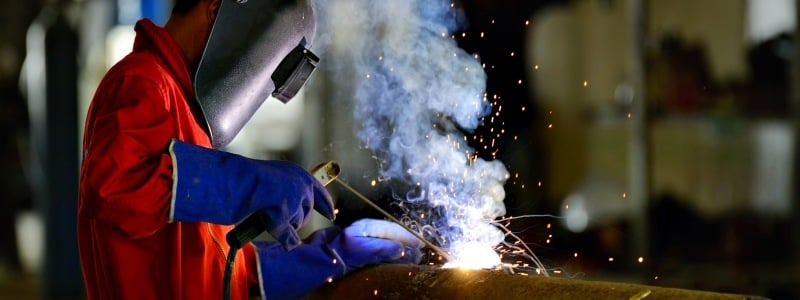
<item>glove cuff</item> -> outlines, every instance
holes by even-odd
[[[178,140],[172,140],[169,147],[169,151],[173,162],[173,185],[169,221],[183,221],[196,222],[201,221],[219,224],[229,225],[240,221],[259,208],[253,207],[252,198],[265,198],[266,191],[260,187],[263,170],[251,159],[231,153],[202,147],[182,142]]]

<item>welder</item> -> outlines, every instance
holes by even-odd
[[[229,246],[224,238],[234,225],[254,213],[266,215],[266,230],[276,241],[247,243],[237,255],[231,277],[231,299],[246,299],[255,296],[277,299],[298,298],[317,287],[366,265],[383,262],[412,261],[418,258],[419,241],[395,224],[377,220],[361,220],[344,229],[336,227],[322,228],[303,241],[296,232],[308,219],[312,209],[331,219],[335,213],[331,198],[324,186],[302,167],[287,161],[251,159],[224,151],[224,147],[232,140],[268,96],[287,102],[297,93],[320,59],[309,50],[316,31],[313,6],[306,0],[176,0],[171,16],[162,28],[144,18],[135,24],[136,37],[132,52],[109,70],[96,91],[87,116],[83,141],[78,222],[80,255],[88,299],[219,299]]]

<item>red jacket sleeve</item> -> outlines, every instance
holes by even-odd
[[[167,151],[168,145],[175,132],[175,124],[170,116],[167,90],[153,79],[142,76],[130,75],[108,78],[100,85],[88,114],[84,139],[84,158],[81,169],[80,191],[81,195],[80,212],[91,218],[110,223],[133,238],[149,236],[167,223],[172,189],[172,161]]]

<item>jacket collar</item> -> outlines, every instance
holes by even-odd
[[[190,98],[194,98],[194,91],[188,65],[186,58],[177,43],[165,29],[156,25],[150,19],[140,19],[135,26],[136,37],[133,47],[133,52],[149,52],[154,54],[157,58],[161,60],[166,67]]]

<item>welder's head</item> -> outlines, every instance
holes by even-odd
[[[208,40],[198,65],[194,80],[194,90],[211,136],[212,145],[216,148],[225,147],[236,135],[264,101],[271,96],[285,103],[294,97],[315,68],[319,58],[308,50],[314,38],[316,26],[311,0],[177,0],[172,14],[189,11],[201,1],[220,1]]]

